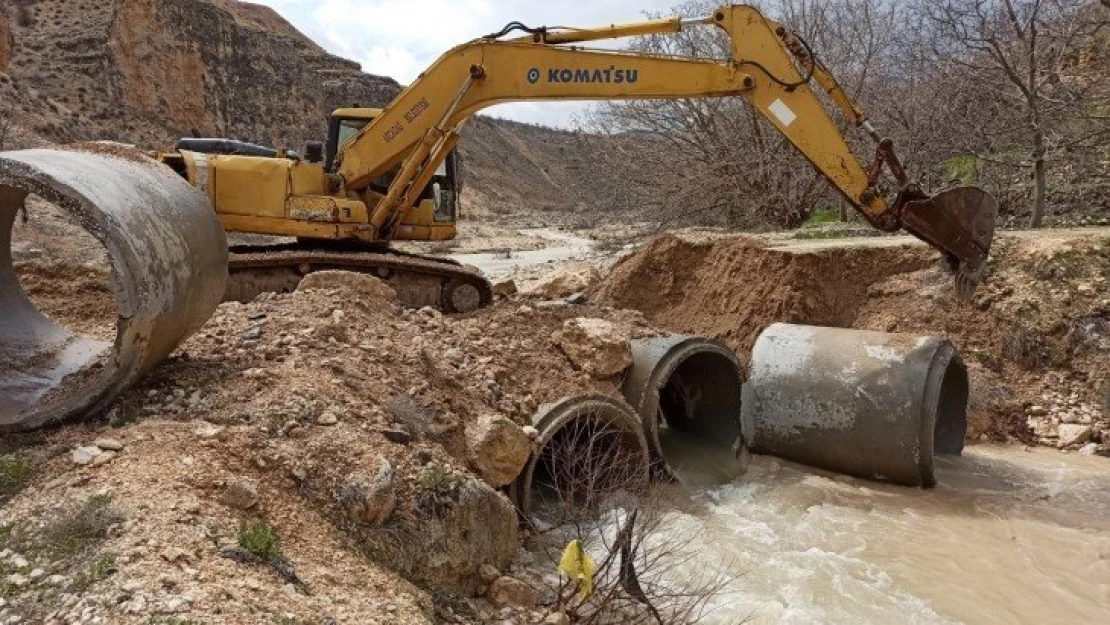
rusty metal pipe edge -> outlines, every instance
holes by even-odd
[[[632,340],[633,363],[622,384],[622,391],[629,404],[637,411],[652,454],[653,473],[657,476],[671,476],[688,485],[707,486],[732,481],[744,472],[747,462],[747,446],[741,418],[743,367],[735,353],[718,340],[681,334]]]
[[[205,323],[221,300],[227,277],[227,246],[224,233],[207,198],[168,168],[127,147],[111,144],[62,149],[40,149],[0,152],[0,433],[24,431],[58,423],[84,419],[102,412],[119,393],[135,382]],[[114,341],[101,341],[75,334],[41,313],[23,290],[14,267],[11,250],[13,224],[29,193],[38,196],[60,208],[71,220],[97,239],[107,252],[118,314]]]
[[[525,522],[531,522],[544,503],[544,489],[553,486],[548,481],[551,469],[566,469],[572,477],[577,473],[589,474],[591,467],[552,467],[547,465],[560,459],[564,450],[554,449],[568,436],[574,436],[583,429],[600,433],[620,446],[620,458],[626,460],[619,469],[619,486],[645,487],[650,481],[648,446],[640,427],[638,416],[627,404],[618,398],[597,394],[588,394],[568,397],[540,406],[530,420],[539,433],[532,452],[520,474],[509,487],[509,495]],[[584,463],[589,463],[591,459],[605,455],[584,446],[574,457]],[[591,479],[605,480],[605,476],[591,476]]]
[[[909,486],[935,487],[935,454],[960,455],[966,435],[969,388],[967,370],[952,342],[939,337],[906,335],[777,323],[764,330],[753,347],[750,376],[744,388],[742,414],[752,451],[848,475]]]

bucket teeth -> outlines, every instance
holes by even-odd
[[[986,266],[993,239],[997,214],[997,201],[988,193],[976,187],[957,187],[939,193],[931,197],[906,202],[901,209],[901,221],[907,231],[945,253],[956,274],[955,283],[957,297],[968,302],[986,273]]]

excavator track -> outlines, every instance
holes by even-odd
[[[364,273],[381,279],[394,288],[402,304],[416,308],[430,306],[451,313],[468,313],[487,305],[493,300],[490,282],[476,270],[449,259],[401,252],[387,247],[373,249],[339,248],[334,249],[300,244],[231,246],[228,268],[229,278],[223,301],[248,302],[264,292],[288,293],[295,289],[305,275],[320,270],[339,270]]]

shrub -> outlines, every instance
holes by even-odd
[[[243,524],[237,532],[237,541],[239,546],[253,555],[265,561],[273,560],[281,555],[280,539],[274,527],[268,522],[263,520],[255,523]]]
[[[79,504],[68,506],[53,520],[44,527],[42,533],[43,546],[51,555],[72,557],[89,551],[108,537],[109,528],[123,520],[122,515],[112,507],[110,495],[93,495]]]
[[[25,456],[18,454],[0,455],[0,497],[9,496],[19,492],[26,486],[32,471],[31,461]]]

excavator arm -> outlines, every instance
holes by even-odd
[[[561,100],[664,99],[741,96],[787,138],[869,223],[886,232],[903,228],[942,251],[957,272],[957,291],[967,299],[983,275],[992,239],[997,208],[993,198],[977,188],[955,188],[930,198],[907,177],[890,141],[879,134],[802,39],[747,5],[722,6],[709,17],[694,19],[673,18],[591,29],[530,29],[516,22],[497,34],[463,44],[444,54],[401,94],[376,119],[341,148],[331,182],[334,189],[362,195],[374,178],[395,171],[387,194],[370,204],[369,225],[386,239],[457,141],[459,127],[473,114],[485,107],[512,101]],[[636,52],[587,49],[574,44],[590,41],[671,32],[700,27],[718,27],[731,41],[731,57],[723,60],[694,59]],[[848,119],[877,141],[876,157],[867,167],[855,156],[813,89],[819,86]],[[888,202],[878,183],[884,168],[889,170],[898,186],[892,202]],[[503,40],[513,30],[524,30],[528,36]]]

